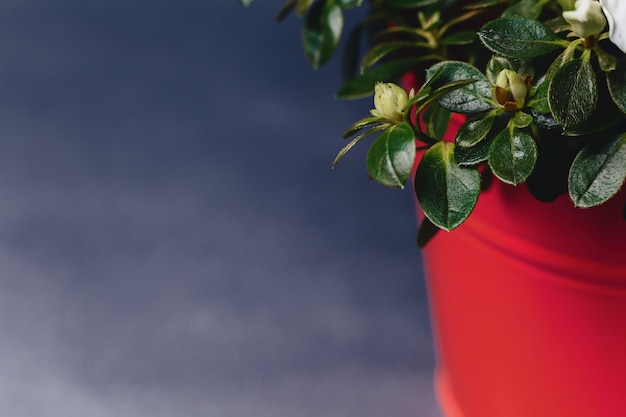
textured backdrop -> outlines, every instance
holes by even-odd
[[[365,143],[333,170],[329,165],[343,143],[339,135],[348,124],[367,114],[371,101],[341,102],[332,98],[340,83],[338,63],[313,72],[299,47],[299,20],[293,17],[277,26],[272,19],[281,3],[259,0],[246,10],[231,0],[18,0],[2,2],[0,11],[0,414],[13,417],[99,416],[209,417],[438,417],[432,389],[433,351],[419,256],[416,246],[412,193],[385,189],[368,181],[364,165]]]

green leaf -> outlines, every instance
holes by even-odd
[[[550,113],[540,113],[531,108],[531,113],[533,118],[533,122],[534,126],[544,129],[551,130],[561,129],[560,125],[556,122]]]
[[[522,111],[517,111],[514,116],[512,120],[513,123],[515,127],[520,128],[524,128],[529,126],[533,123],[533,119],[532,116]]]
[[[488,160],[488,152],[493,139],[489,134],[485,139],[480,141],[474,146],[467,148],[456,146],[454,151],[456,160],[459,165],[464,167],[475,166]]]
[[[622,186],[626,177],[626,132],[605,140],[594,141],[584,147],[576,157],[570,169],[569,182],[569,195],[575,206],[585,208],[598,205],[608,200],[617,193]]]
[[[491,87],[486,77],[475,67],[467,63],[459,61],[445,61],[434,65],[427,70],[427,78],[438,72],[438,76],[433,84],[433,88],[437,88],[447,83],[471,79],[476,81],[453,91],[438,99],[439,104],[450,111],[458,113],[470,114],[483,112],[491,109]]]
[[[548,102],[552,113],[556,121],[565,129],[571,128],[584,122],[589,118],[596,108],[598,100],[598,92],[596,82],[596,77],[591,64],[588,60],[578,59],[574,59],[561,66],[554,76],[548,90]]]
[[[575,0],[558,0],[558,2],[561,6],[563,10],[573,10],[575,7]]]
[[[422,119],[426,126],[426,132],[431,138],[441,139],[445,134],[448,128],[452,115],[450,112],[439,105],[435,102],[427,107],[422,114]]]
[[[376,124],[382,123],[381,117],[367,117],[359,120],[349,127],[343,134],[343,138],[348,138],[364,128],[369,127]]]
[[[488,155],[488,162],[493,173],[504,182],[514,185],[520,184],[530,175],[534,168],[537,158],[537,149],[536,144],[531,135],[513,126],[509,126],[497,135],[491,144]]]
[[[370,128],[370,129],[363,132],[355,137],[344,147],[339,151],[332,164],[332,168],[334,169],[338,162],[359,142],[364,138],[376,132],[383,130],[389,126],[387,125],[381,125],[375,126]]]
[[[478,33],[479,37],[485,46],[492,51],[503,56],[521,59],[528,59],[543,55],[568,45],[569,42],[561,40],[548,26],[536,20],[520,16],[511,16],[508,17],[496,19],[484,25]]]
[[[441,0],[386,0],[384,3],[385,6],[393,8],[416,8],[423,7],[428,5],[435,4]]]
[[[597,78],[597,85],[598,97],[596,109],[586,121],[569,129],[563,131],[563,134],[569,136],[575,136],[588,135],[607,131],[625,120],[625,115],[617,106],[611,98],[607,84],[606,76]],[[599,137],[606,137],[606,133],[601,133]],[[618,131],[625,131],[623,128]]]
[[[296,7],[296,11],[298,15],[298,16],[302,16],[309,10],[313,3],[313,0],[296,0],[297,4]]]
[[[342,7],[344,9],[350,9],[358,7],[362,5],[363,0],[336,0],[338,5]]]
[[[626,70],[623,65],[620,66],[614,71],[607,73],[607,83],[609,92],[611,97],[613,101],[622,112],[626,113]]]
[[[427,218],[438,227],[449,231],[460,225],[471,213],[477,201],[480,191],[480,174],[477,168],[465,168],[457,165],[454,155],[454,143],[442,141],[436,144],[426,151],[417,169],[415,180],[415,190],[419,203]]]
[[[464,123],[458,131],[455,138],[455,143],[458,147],[465,148],[469,148],[473,147],[486,138],[492,127],[496,116],[496,112],[491,112],[469,120]]]
[[[287,0],[283,6],[281,8],[277,14],[276,18],[275,18],[277,22],[281,22],[288,16],[289,16],[294,9],[297,3],[297,0]]]
[[[320,0],[312,6],[307,14],[304,24],[302,37],[306,55],[314,68],[318,68],[326,63],[333,55],[339,42],[343,28],[343,12],[341,7],[332,0]]]
[[[398,50],[408,48],[414,48],[420,45],[413,42],[389,42],[385,43],[379,44],[370,49],[363,57],[361,63],[361,72],[377,63],[379,61],[388,55]]]
[[[490,7],[510,2],[507,0],[478,0],[469,5],[465,6],[466,9],[481,9]]]
[[[551,64],[544,75],[540,77],[535,86],[535,93],[528,103],[528,105],[538,112],[541,113],[550,113],[550,108],[548,102],[548,90],[554,76],[563,65],[573,59],[572,51],[567,49],[557,57]]]
[[[514,16],[515,15],[522,16],[533,19],[537,19],[540,15],[546,2],[542,0],[521,0],[515,2],[502,13],[502,17]]]
[[[394,188],[403,188],[411,173],[413,167],[416,151],[414,130],[408,123],[402,123],[393,126],[382,132],[372,145],[367,155],[367,164],[368,170],[372,178],[383,185]]]
[[[476,31],[465,31],[463,32],[459,32],[444,38],[440,40],[440,44],[445,45],[466,45],[471,44],[475,41],[476,37]]]
[[[424,217],[420,225],[417,236],[417,246],[420,248],[424,248],[427,243],[441,230],[428,219],[428,217]]]
[[[464,80],[453,81],[436,87],[432,92],[432,83],[427,82],[409,102],[407,108],[416,105],[416,109],[417,113],[421,113],[426,107],[436,102],[441,98],[457,90],[473,83],[474,83],[474,80],[466,79]]]
[[[336,94],[336,97],[342,99],[353,99],[372,96],[376,82],[389,82],[396,81],[399,77],[419,63],[423,60],[422,56],[418,58],[407,58],[399,60],[395,60],[391,62],[373,67],[352,79],[343,85]]]
[[[592,49],[596,54],[598,61],[601,70],[608,73],[609,72],[616,70],[617,66],[617,60],[615,56],[605,51],[597,45]]]
[[[428,27],[423,28],[427,30],[432,30],[439,22],[443,23],[440,28],[439,35],[441,36],[453,27],[456,26],[468,26],[463,24],[474,17],[480,14],[481,12],[476,10],[472,10],[459,14],[455,12],[455,16],[448,19],[440,20],[440,14],[438,11],[434,11],[432,15],[437,17],[429,20],[432,22],[432,26]],[[448,5],[455,2],[455,0],[443,0],[444,2],[448,1]],[[447,7],[445,4],[440,4],[442,5],[436,6],[440,9]],[[476,36],[475,30],[474,33],[470,35],[473,40]]]
[[[515,69],[511,61],[507,58],[495,55],[489,60],[486,69],[485,74],[487,78],[492,85],[495,85],[497,78],[501,71],[506,69],[513,70]]]

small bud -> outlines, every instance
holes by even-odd
[[[493,95],[495,100],[508,111],[515,111],[523,108],[528,90],[528,80],[523,79],[519,74],[512,70],[508,69],[504,69],[499,73],[497,77]]]
[[[601,0],[600,3],[608,21],[609,29],[609,38],[622,52],[626,53],[626,1],[622,0]]]
[[[396,84],[390,83],[378,83],[375,85],[374,98],[375,112],[381,117],[389,120],[401,122],[403,119],[403,112],[404,108],[408,103],[409,99],[406,91]]]
[[[577,0],[575,3],[575,10],[565,11],[562,14],[563,18],[571,25],[573,32],[583,38],[596,37],[601,33],[606,25],[607,21],[602,10],[601,4],[596,0]]]

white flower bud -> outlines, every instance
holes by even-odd
[[[609,38],[619,49],[626,53],[626,0],[600,0],[600,3],[608,21],[609,29]]]
[[[607,22],[603,12],[601,4],[596,0],[577,0],[575,3],[575,10],[565,11],[562,14],[563,18],[572,26],[572,31],[583,38],[596,37],[600,34],[606,25]]]
[[[378,83],[375,85],[374,98],[375,111],[382,117],[394,121],[403,121],[403,108],[407,105],[409,100],[407,92],[404,89],[397,85],[392,83]]]
[[[522,78],[519,74],[512,70],[508,69],[504,69],[498,74],[494,91],[494,99],[508,111],[514,111],[524,108],[526,96],[528,92],[528,86],[526,80]]]

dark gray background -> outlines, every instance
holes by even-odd
[[[415,224],[411,191],[388,190],[369,181],[364,167],[365,143],[331,172],[330,163],[343,144],[340,134],[348,124],[367,114],[371,101],[342,102],[332,98],[341,81],[337,62],[316,72],[308,67],[299,42],[300,21],[294,17],[278,26],[272,20],[281,3],[258,0],[248,10],[230,0],[5,0],[0,7],[0,326],[0,415],[15,417],[87,416],[424,417],[438,417],[432,386],[433,351],[419,253],[414,244]]]

